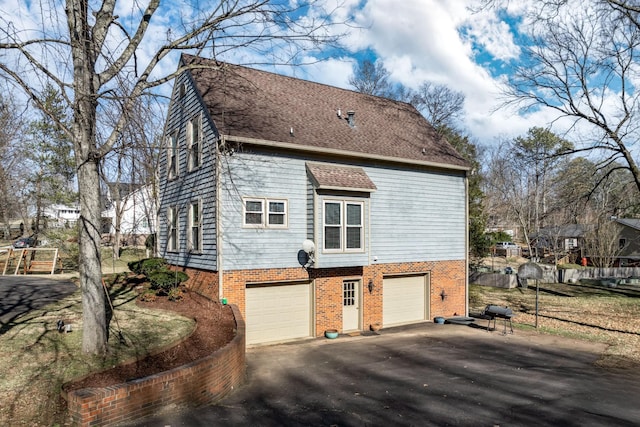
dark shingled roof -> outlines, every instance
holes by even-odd
[[[254,69],[183,54],[182,61],[188,65],[198,67],[190,70],[195,85],[206,105],[213,120],[221,135],[297,145],[303,148],[351,153],[379,158],[462,168],[468,168],[468,164],[445,139],[439,137],[435,130],[417,110],[409,104]],[[354,124],[350,125],[347,119],[349,111],[354,112]]]
[[[375,185],[363,169],[359,167],[342,166],[314,163],[307,162],[306,166],[314,181],[316,187],[322,189],[346,189],[366,191],[373,191],[377,189]]]

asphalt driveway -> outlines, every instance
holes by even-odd
[[[76,285],[69,280],[61,279],[55,276],[45,275],[2,275],[0,278],[0,334],[9,328],[22,315],[29,311],[51,303],[63,298],[74,292],[78,289]]]
[[[437,325],[429,323],[410,327],[384,330],[379,335],[354,337],[342,336],[335,340],[318,339],[307,342],[248,349],[248,380],[242,387],[217,405],[178,412],[141,421],[137,426],[319,426],[408,425],[431,426],[637,426],[640,422],[640,372],[608,372],[593,365],[605,348],[599,345],[517,331],[513,336],[460,325]]]

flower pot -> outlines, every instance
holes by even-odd
[[[334,339],[338,337],[338,331],[335,329],[327,329],[324,334],[326,338],[330,339]]]

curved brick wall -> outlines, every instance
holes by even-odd
[[[107,426],[134,420],[158,413],[165,407],[172,406],[198,405],[214,403],[230,393],[244,381],[246,368],[245,357],[245,323],[236,305],[231,305],[236,324],[236,335],[230,343],[207,357],[193,363],[148,377],[104,388],[87,388],[74,391],[65,396],[71,421],[78,426]]]

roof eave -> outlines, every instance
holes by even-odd
[[[350,157],[406,164],[423,166],[467,172],[471,170],[471,167],[437,162],[415,160],[406,158],[392,157],[367,153],[362,153],[351,151],[318,147],[274,141],[251,138],[228,135],[221,136],[225,141],[250,144],[268,147],[278,148],[299,151]]]

